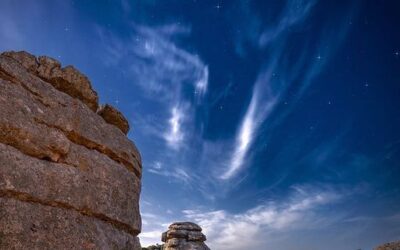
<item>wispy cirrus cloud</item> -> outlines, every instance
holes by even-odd
[[[265,29],[261,34],[258,39],[258,43],[260,47],[264,47],[275,40],[279,38],[279,36],[283,35],[288,32],[291,27],[296,25],[300,23],[306,19],[313,7],[317,1],[313,0],[288,0],[285,7],[281,14],[279,21],[269,28]]]
[[[131,37],[132,47],[132,53],[129,58],[132,59],[131,74],[135,77],[136,83],[151,94],[162,94],[159,99],[168,101],[183,98],[182,92],[185,85],[191,85],[194,90],[193,93],[197,96],[204,96],[207,90],[208,84],[208,67],[202,62],[198,56],[178,47],[174,42],[174,36],[184,36],[191,32],[187,28],[183,28],[179,25],[171,25],[160,27],[151,28],[146,26],[134,25],[136,33]]]
[[[249,106],[241,123],[240,128],[235,140],[235,144],[236,146],[232,154],[228,163],[228,167],[221,177],[223,179],[228,179],[234,176],[244,164],[246,157],[259,128],[273,108],[276,102],[277,96],[274,95],[269,88],[268,83],[271,73],[272,72],[266,72],[260,76],[255,84]]]
[[[282,34],[289,32],[289,28],[305,19],[311,8],[314,4],[314,1],[289,1],[281,15],[278,24],[260,34],[258,38],[260,50],[268,44],[277,41],[280,45],[276,47],[269,62],[265,64],[253,86],[252,96],[246,112],[242,120],[238,131],[236,135],[235,146],[231,154],[230,159],[224,172],[220,178],[226,180],[235,176],[239,171],[243,167],[249,151],[260,127],[274,109],[276,104],[292,82],[277,82],[273,77],[276,73],[281,71],[281,62],[284,58],[285,49],[282,45],[286,43],[286,38],[280,39]],[[254,22],[258,28],[259,22]]]
[[[316,215],[316,211],[326,206],[329,206],[343,201],[346,197],[345,192],[327,188],[319,188],[308,186],[294,186],[292,192],[287,200],[281,201],[271,201],[265,204],[254,207],[242,213],[234,214],[228,212],[224,210],[218,210],[205,212],[198,210],[184,210],[185,217],[190,220],[193,220],[203,227],[204,231],[208,238],[207,243],[211,248],[216,249],[238,250],[240,249],[267,248],[270,242],[274,241],[272,233],[286,233],[296,230],[301,230],[324,227],[328,224],[336,222],[341,216],[328,219],[321,219]]]
[[[208,67],[204,67],[203,70],[203,72],[199,78],[195,83],[195,92],[196,100],[199,104],[201,102],[204,97],[205,93],[206,94],[208,87],[209,72]]]
[[[266,201],[240,212],[233,213],[223,209],[214,210],[202,207],[188,206],[178,214],[155,214],[143,213],[143,217],[146,224],[141,235],[143,246],[151,244],[160,243],[160,233],[166,230],[171,221],[178,221],[187,220],[196,222],[203,228],[203,232],[207,237],[206,244],[213,249],[239,250],[246,249],[297,249],[301,250],[314,249],[321,249],[334,250],[343,248],[343,241],[351,250],[360,247],[364,249],[370,249],[378,244],[376,232],[372,230],[389,225],[392,227],[379,237],[389,240],[397,235],[400,231],[399,223],[400,219],[398,212],[382,216],[364,216],[360,217],[358,209],[354,211],[353,202],[363,196],[366,190],[363,185],[348,186],[344,185],[311,184],[299,184],[291,186],[288,193],[278,198],[271,197]],[[366,239],[361,242],[355,239],[361,238]],[[317,231],[318,237],[315,237]]]
[[[193,178],[189,173],[188,174],[184,168],[176,167],[175,167],[171,169],[158,169],[152,168],[148,169],[148,172],[166,177],[172,177],[176,180],[178,180],[187,184],[190,185]]]
[[[128,65],[126,74],[135,86],[139,86],[145,97],[156,105],[151,114],[145,112],[136,114],[137,129],[144,134],[149,134],[155,140],[163,140],[166,147],[158,146],[159,156],[155,158],[162,163],[168,161],[169,169],[164,170],[174,172],[173,168],[187,170],[185,166],[190,166],[190,174],[197,177],[191,181],[201,178],[205,180],[198,188],[204,194],[210,193],[206,189],[215,189],[233,179],[247,166],[251,164],[252,150],[260,133],[272,135],[274,125],[279,124],[291,111],[329,59],[333,47],[341,42],[337,34],[343,37],[347,30],[340,25],[341,29],[331,33],[332,27],[327,26],[324,31],[316,35],[316,44],[306,39],[299,44],[296,53],[289,47],[291,28],[306,22],[316,1],[294,1],[288,1],[280,16],[276,25],[263,29],[259,21],[251,22],[257,35],[251,37],[261,53],[268,52],[254,83],[247,107],[231,138],[213,139],[204,138],[202,134],[203,124],[198,124],[198,107],[202,104],[209,88],[209,67],[196,54],[185,49],[179,43],[180,39],[191,34],[190,26],[175,24],[159,26],[132,25],[133,33],[124,40],[103,30],[98,31],[104,43],[110,59],[105,60],[114,64]],[[276,114],[283,102],[287,100],[289,94],[294,97],[283,111]],[[178,179],[186,183],[189,179],[180,174],[175,174]],[[152,174],[165,174],[166,172],[152,169]],[[328,40],[330,44],[329,50],[325,45]],[[265,131],[266,123],[270,127]],[[316,57],[322,53],[322,58]]]
[[[165,139],[172,148],[177,149],[179,148],[181,144],[184,139],[184,133],[182,130],[182,125],[184,121],[185,117],[185,113],[182,107],[177,106],[173,106],[171,110],[171,115],[169,120],[168,121],[169,125],[169,129],[165,132],[164,137]]]
[[[179,45],[179,39],[191,34],[190,26],[171,24],[151,27],[143,25],[132,24],[133,32],[126,40],[114,35],[107,35],[105,30],[99,30],[100,37],[105,43],[111,63],[128,65],[127,75],[135,85],[140,87],[146,98],[158,103],[158,114],[140,113],[135,120],[144,122],[138,128],[164,141],[166,148],[159,150],[163,153],[157,158],[161,162],[168,160],[172,168],[186,169],[179,166],[191,166],[190,173],[208,180],[204,182],[205,187],[197,187],[205,194],[210,185],[219,186],[221,180],[225,182],[234,178],[251,162],[251,150],[264,124],[279,124],[279,118],[270,119],[287,95],[289,89],[294,87],[298,91],[295,95],[297,100],[293,100],[285,111],[280,115],[281,119],[288,114],[313,80],[322,69],[329,56],[323,41],[330,39],[338,43],[338,39],[333,39],[331,34],[319,37],[321,41],[316,48],[311,48],[309,42],[305,41],[299,47],[303,47],[295,60],[289,60],[288,45],[292,26],[301,25],[312,11],[315,1],[288,1],[279,18],[276,25],[262,29],[260,21],[249,22],[255,26],[257,36],[251,35],[261,54],[271,49],[267,59],[262,65],[257,78],[253,85],[253,90],[246,110],[239,124],[233,138],[213,141],[203,138],[197,119],[197,107],[202,104],[209,87],[209,67],[193,52],[189,52]],[[171,155],[168,150],[182,153],[179,157]],[[323,60],[316,60],[316,53],[323,53]],[[218,154],[207,149],[210,145],[218,150]],[[177,174],[184,183],[189,180],[181,175]],[[193,166],[193,162],[201,162],[202,167]],[[162,174],[162,171],[153,171],[152,174]],[[213,161],[206,160],[213,157]]]
[[[168,161],[168,168],[162,169],[149,169],[149,173],[176,178],[186,183],[190,180],[183,166],[187,163],[172,155],[178,151],[187,148],[187,144],[190,140],[190,134],[196,134],[193,130],[196,116],[196,108],[202,105],[208,90],[209,74],[208,66],[194,53],[188,51],[179,45],[179,41],[189,35],[191,31],[189,26],[174,23],[160,26],[148,26],[136,24],[132,24],[132,34],[126,38],[111,33],[106,29],[98,27],[98,34],[106,49],[105,65],[120,66],[127,70],[123,72],[134,86],[139,87],[142,94],[141,98],[153,105],[152,113],[144,112],[139,112],[135,119],[139,133],[150,136],[151,140],[157,141],[162,140],[164,145],[158,143],[160,152],[158,158],[162,164]]]
[[[337,47],[340,45],[348,30],[347,19],[353,14],[351,9],[336,25],[340,29],[336,29],[331,25],[327,25],[323,31],[317,36],[319,40],[313,48],[311,42],[306,39],[299,44],[302,50],[294,52],[288,47],[290,40],[291,27],[299,25],[306,20],[316,2],[312,1],[294,1],[288,1],[282,13],[277,25],[267,29],[259,35],[259,51],[268,50],[269,54],[268,59],[264,63],[254,84],[250,102],[238,128],[234,142],[234,147],[229,157],[229,161],[224,163],[224,171],[218,173],[219,179],[228,180],[234,178],[246,165],[250,160],[250,150],[261,129],[265,123],[269,125],[268,131],[262,130],[263,134],[273,133],[273,127],[278,125],[293,109],[306,92],[310,85],[324,68]],[[291,53],[295,53],[298,57],[289,60]],[[285,109],[279,109],[284,102],[286,106]],[[277,110],[281,110],[280,114],[276,114]],[[325,45],[329,43],[329,48]]]

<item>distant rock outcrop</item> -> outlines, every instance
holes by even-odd
[[[139,198],[141,186],[141,157],[135,145],[125,135],[129,129],[128,122],[119,111],[108,105],[99,109],[97,93],[93,90],[87,77],[71,66],[62,68],[60,63],[54,59],[43,56],[38,58],[26,52],[5,52],[0,55],[0,223],[0,249],[141,249],[137,236],[141,229],[141,220],[139,210]]]
[[[400,241],[396,241],[398,242],[393,242],[384,244],[379,246],[374,249],[377,250],[400,250]]]
[[[190,222],[177,222],[170,225],[168,230],[162,234],[162,241],[165,242],[164,249],[167,250],[209,250],[208,246],[203,242],[206,241],[206,236],[200,231],[202,231],[201,227],[194,223]]]

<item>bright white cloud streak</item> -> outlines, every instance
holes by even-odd
[[[177,106],[174,106],[171,111],[171,116],[168,122],[169,124],[169,131],[168,129],[164,136],[165,139],[172,148],[177,149],[178,149],[182,142],[184,138],[184,135],[182,129],[182,125],[184,118],[184,114],[183,109]]]
[[[274,240],[269,233],[286,232],[297,229],[305,229],[325,226],[328,221],[323,222],[317,219],[314,212],[318,209],[326,205],[332,204],[343,198],[342,194],[331,191],[315,190],[307,188],[297,187],[288,201],[279,203],[273,202],[258,206],[239,214],[231,214],[224,210],[205,212],[197,210],[184,210],[183,212],[188,220],[193,220],[203,227],[204,232],[207,236],[207,244],[213,249],[235,250],[250,249],[267,249],[268,244]]]
[[[271,72],[267,71],[259,77],[254,87],[251,100],[241,124],[239,131],[236,136],[235,143],[235,147],[228,163],[228,167],[221,176],[221,179],[228,179],[234,176],[245,164],[246,157],[253,141],[260,126],[273,109],[276,102],[277,96],[272,94],[268,84],[271,76]],[[262,95],[262,101],[260,95]]]
[[[248,157],[249,151],[261,125],[272,111],[279,97],[286,91],[287,87],[291,82],[280,84],[273,83],[271,79],[273,72],[277,70],[277,65],[279,61],[283,56],[285,51],[279,47],[272,56],[271,62],[268,65],[260,74],[255,84],[253,89],[251,101],[244,116],[234,142],[234,149],[226,168],[220,178],[226,180],[234,177],[242,168],[246,166],[245,162]],[[289,1],[281,16],[278,26],[267,30],[260,35],[259,41],[260,49],[273,41],[278,39],[282,34],[287,32],[290,27],[305,19],[314,4],[314,1],[305,1],[305,5],[298,1]],[[285,42],[279,41],[283,44]]]
[[[251,143],[253,139],[255,130],[257,125],[256,123],[256,119],[255,115],[257,103],[258,101],[256,95],[253,94],[253,96],[245,116],[242,123],[241,127],[236,139],[236,147],[233,153],[228,170],[220,177],[223,179],[227,179],[233,176],[239,169],[243,164],[243,162],[248,151]]]

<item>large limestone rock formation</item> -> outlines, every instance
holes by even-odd
[[[141,159],[137,148],[126,136],[129,126],[126,120],[119,111],[108,105],[99,109],[97,93],[93,90],[87,77],[71,66],[62,68],[59,62],[48,57],[36,57],[25,52],[5,52],[0,55],[0,249],[141,249],[137,236],[141,229],[141,220],[139,210],[139,197],[141,185]]]
[[[377,250],[400,250],[400,241],[396,241],[398,242],[393,242],[384,244],[379,246],[374,249]]]
[[[201,227],[194,223],[190,222],[177,222],[170,225],[168,230],[162,234],[162,241],[166,243],[164,246],[164,250],[209,250],[208,246],[203,242],[206,241],[206,236],[200,231],[202,231]]]

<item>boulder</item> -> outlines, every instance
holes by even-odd
[[[190,222],[175,222],[169,226],[169,230],[163,233],[161,239],[165,244],[165,249],[168,250],[209,250],[208,246],[203,242],[206,241],[206,236],[200,231],[202,231],[201,227],[194,223]]]

